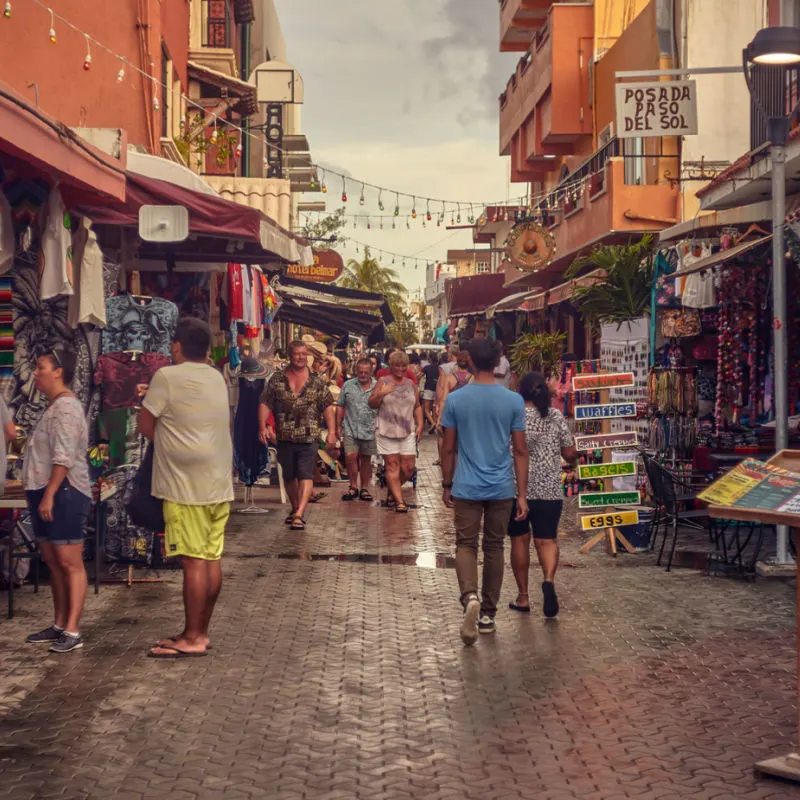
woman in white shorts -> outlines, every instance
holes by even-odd
[[[413,475],[415,468],[417,444],[422,435],[424,423],[417,386],[405,374],[409,364],[408,355],[396,350],[389,359],[390,374],[379,379],[370,397],[369,406],[379,409],[376,424],[376,442],[379,455],[384,457],[386,477],[389,493],[389,503],[394,504],[396,513],[408,513],[408,507],[403,500],[402,487]]]

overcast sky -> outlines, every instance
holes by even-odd
[[[496,201],[524,193],[524,186],[507,186],[508,159],[498,156],[498,98],[514,68],[515,56],[498,52],[498,3],[491,0],[275,0],[287,44],[288,59],[305,79],[304,129],[309,138],[314,161],[334,167],[363,180],[409,192],[458,201]],[[365,218],[354,231],[351,219],[345,234],[373,246],[435,261],[444,260],[447,248],[472,246],[470,231],[450,232],[433,224],[423,230],[424,203],[417,203],[418,218],[409,232],[404,221],[392,232],[390,220],[384,220],[384,233],[375,218],[367,231]],[[348,185],[348,211],[378,213],[377,194],[367,193],[367,206],[359,207],[360,184]],[[409,264],[403,271],[399,259],[395,266],[410,289],[424,285],[424,264],[417,273]],[[341,181],[329,178],[326,199],[331,211],[340,205]],[[385,194],[383,199],[388,213],[394,208],[394,197]],[[355,256],[355,245],[343,249],[344,256]],[[410,212],[410,203],[400,200],[403,212]]]

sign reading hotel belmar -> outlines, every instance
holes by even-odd
[[[289,264],[285,272],[288,276],[307,281],[322,283],[331,283],[338,279],[344,270],[344,263],[341,255],[335,251],[314,248],[314,266],[302,266],[295,264]]]
[[[630,138],[654,136],[674,136],[693,135],[698,134],[696,80],[670,81],[652,83],[621,83],[616,85],[617,138]]]

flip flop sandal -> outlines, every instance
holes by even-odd
[[[356,487],[351,485],[346,493],[340,498],[344,501],[351,501],[357,499],[359,496],[359,491]]]
[[[288,515],[284,521],[284,524],[289,525],[291,525],[292,521],[295,519],[295,515],[294,511]]]
[[[170,642],[174,645],[178,642],[178,637],[169,637],[160,641],[166,642]],[[161,648],[171,647],[172,645],[166,644],[162,644],[158,641],[154,646]],[[207,651],[211,651],[214,647],[209,643],[206,648]]]
[[[305,520],[299,517],[294,517],[290,525],[290,530],[302,531],[306,529],[306,524]]]
[[[509,603],[509,609],[522,613],[531,613],[531,606],[522,606],[515,603]]]
[[[206,651],[198,652],[192,652],[181,650],[175,647],[167,646],[158,646],[158,648],[151,649],[147,654],[150,658],[166,660],[202,657],[208,656]],[[168,653],[154,653],[152,649],[159,649],[169,651]]]
[[[395,505],[395,513],[402,514],[407,514],[409,510],[408,506],[404,503],[400,503]]]
[[[327,492],[318,492],[320,493],[313,494],[309,500],[309,503],[316,503],[323,499],[323,498],[327,496]]]
[[[373,502],[374,500],[373,496],[366,490],[362,489],[359,495],[359,500],[367,502]]]

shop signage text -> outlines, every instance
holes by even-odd
[[[577,450],[582,452],[622,447],[634,447],[638,446],[638,433],[633,431],[617,433],[580,436],[575,437],[576,446]]]
[[[593,374],[576,375],[572,379],[572,387],[574,392],[583,391],[590,391],[602,389],[623,388],[635,387],[635,378],[633,372],[625,372],[623,373]]]
[[[588,419],[604,419],[624,417],[636,417],[636,403],[611,403],[613,404],[593,405],[579,405],[575,407],[575,420]]]
[[[650,83],[621,83],[616,86],[617,138],[631,138],[653,136],[676,136],[693,135],[698,134],[696,80]]]
[[[581,517],[581,526],[583,531],[591,531],[606,528],[639,524],[639,515],[638,511],[624,511],[611,514],[587,515]]]
[[[637,471],[637,467],[636,462],[621,462],[598,464],[578,465],[578,476],[579,480],[599,479],[603,478],[635,475]]]
[[[641,501],[640,493],[637,491],[629,491],[625,492],[613,492],[583,493],[579,495],[579,508],[583,509],[586,508],[612,506],[639,505]]]
[[[342,256],[334,250],[322,250],[314,248],[314,264],[309,266],[303,266],[291,263],[287,268],[287,275],[294,278],[313,282],[330,283],[338,279],[344,270],[344,264]]]

